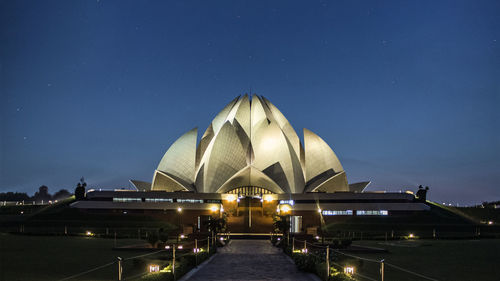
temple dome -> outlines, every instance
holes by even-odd
[[[227,192],[235,188],[248,186],[259,187],[274,193],[294,193],[350,191],[344,170],[336,155],[326,142],[309,130],[304,129],[304,146],[301,142],[296,132],[281,112],[268,99],[254,94],[251,98],[246,94],[233,99],[215,117],[197,144],[197,128],[190,130],[173,143],[162,158],[154,174],[151,190],[180,191],[191,191],[203,193],[218,193]]]

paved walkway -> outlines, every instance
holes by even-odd
[[[219,249],[219,253],[206,265],[188,279],[189,281],[206,280],[307,280],[313,280],[309,274],[298,271],[295,265],[277,248],[272,246],[268,240],[232,240],[231,244]]]

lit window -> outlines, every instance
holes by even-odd
[[[142,202],[142,199],[140,198],[113,198],[113,202]]]
[[[327,216],[344,215],[353,215],[353,211],[351,210],[323,210],[322,213],[322,215]]]
[[[293,206],[294,204],[294,200],[280,200],[280,203],[278,204],[287,204]]]
[[[201,199],[177,199],[177,202],[180,203],[202,203],[205,202]]]
[[[169,198],[146,198],[145,201],[148,202],[171,202],[169,203],[173,202],[173,199]]]
[[[366,216],[364,215],[373,216],[386,216],[388,215],[388,211],[386,210],[357,210],[356,213],[356,215],[361,216]]]

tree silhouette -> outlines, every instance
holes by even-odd
[[[85,189],[87,185],[85,182],[83,177],[82,177],[77,185],[77,186],[75,189],[75,197],[77,201],[80,200],[84,200],[85,198]]]

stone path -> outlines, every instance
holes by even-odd
[[[298,271],[295,265],[277,248],[272,246],[268,240],[232,240],[231,244],[219,249],[219,253],[207,264],[188,279],[189,281],[208,280],[317,280],[312,278],[310,274]]]

